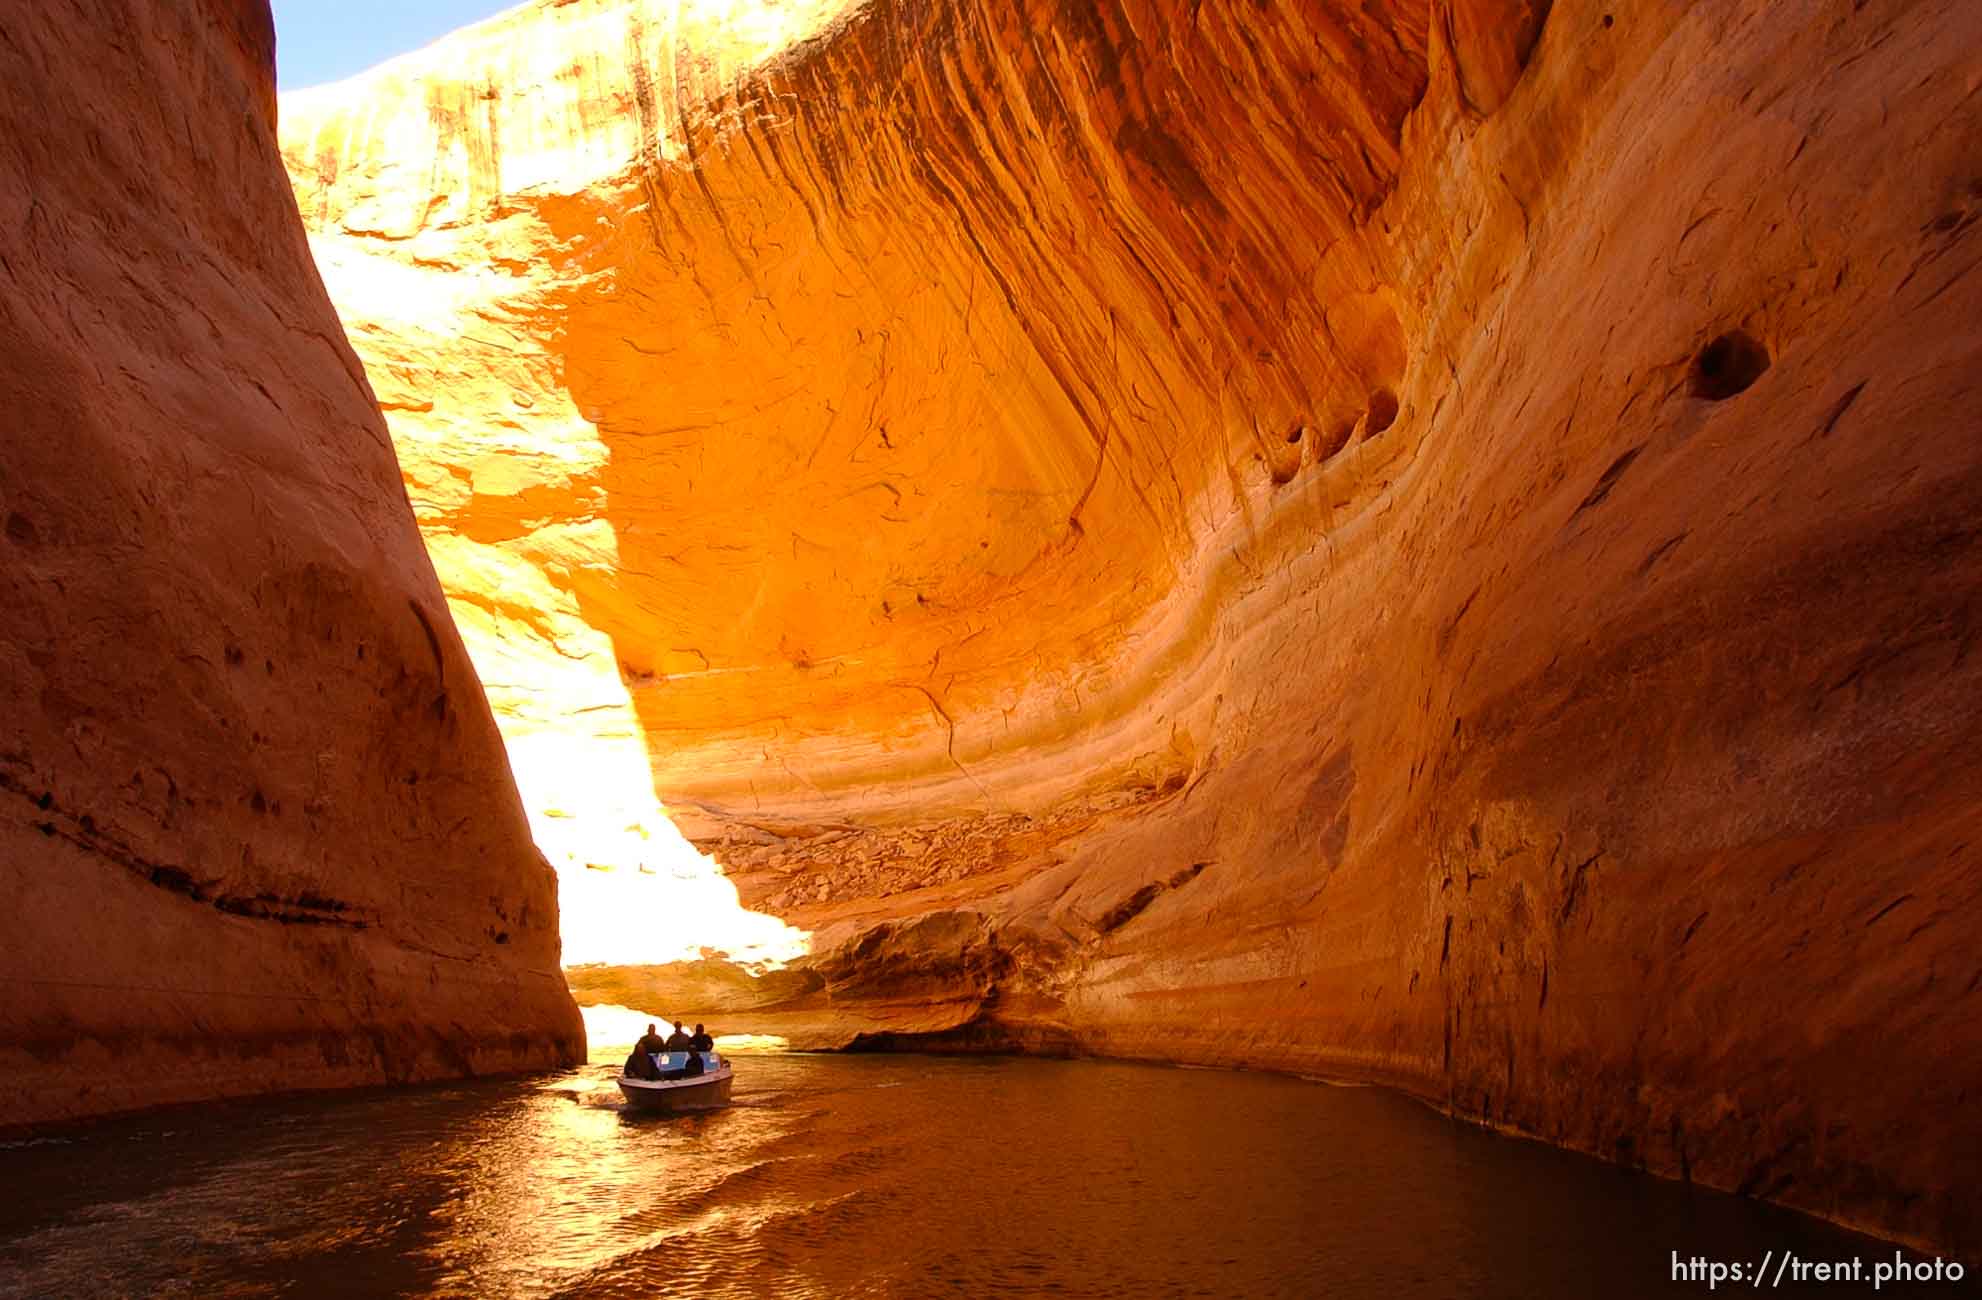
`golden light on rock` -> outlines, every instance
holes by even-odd
[[[313,248],[391,423],[409,493],[509,744],[538,837],[563,866],[573,907],[569,955],[634,953],[659,922],[622,925],[612,890],[666,877],[652,792],[754,906],[811,933],[807,959],[750,984],[692,975],[767,1033],[1140,1055],[1376,1078],[1508,1127],[1725,1187],[1761,1186],[1867,1222],[1957,1222],[1972,1201],[1946,1141],[1882,1142],[1979,1085],[1959,915],[1972,909],[1976,763],[1955,720],[1975,713],[1965,540],[1979,506],[1972,425],[1975,55],[1979,10],[1874,0],[1824,23],[1782,22],[1759,0],[1717,10],[1576,0],[1435,0],[1417,4],[876,0],[854,8],[724,8],[583,0],[522,8],[362,78],[285,100],[282,150]],[[730,910],[715,874],[670,856],[756,952],[794,938]],[[1799,1097],[1850,1097],[1848,1136],[1825,1136]],[[639,1005],[635,979],[591,981],[603,1001]]]
[[[1391,1084],[1466,1118],[1923,1241],[1977,1241],[1982,1025],[1977,1019],[1982,443],[1972,435],[1982,357],[1982,7],[1959,0],[1623,5],[1607,0],[867,0],[862,5],[538,0],[353,80],[293,95],[277,106],[266,6],[191,0],[173,5],[14,5],[0,49],[0,412],[0,982],[0,1116],[31,1122],[235,1093],[542,1069],[580,1056],[572,995],[813,1046],[1012,1048],[1285,1070]],[[811,946],[781,971],[664,959],[716,949],[766,965]]]
[[[748,965],[776,964],[805,952],[805,933],[742,906],[718,866],[684,839],[655,795],[647,738],[627,689],[624,662],[649,658],[645,645],[617,647],[607,630],[634,616],[650,627],[694,616],[691,607],[628,609],[621,546],[598,407],[578,407],[552,318],[554,303],[574,292],[611,292],[610,275],[546,253],[578,239],[575,220],[594,238],[612,225],[589,188],[622,183],[629,164],[679,158],[685,145],[678,110],[717,96],[739,76],[827,27],[851,7],[845,0],[606,4],[587,1],[554,7],[524,6],[341,84],[292,93],[281,102],[285,147],[322,277],[348,322],[390,426],[416,515],[463,637],[495,712],[536,841],[558,872],[565,963],[658,962],[719,952]],[[685,473],[659,491],[695,492]],[[707,665],[686,649],[671,660]]]

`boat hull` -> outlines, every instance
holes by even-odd
[[[681,1113],[717,1108],[729,1104],[734,1076],[727,1066],[711,1074],[689,1079],[650,1081],[620,1077],[617,1082],[629,1106],[640,1110],[661,1113]]]

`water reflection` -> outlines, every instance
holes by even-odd
[[[0,1149],[0,1294],[12,1296],[654,1296],[1037,1294],[1075,1295],[1622,1296],[1668,1294],[1671,1250],[1736,1258],[1790,1246],[1825,1256],[1891,1251],[1770,1208],[1646,1179],[1558,1152],[1453,1126],[1394,1096],[1269,1077],[1086,1063],[773,1055],[739,1058],[737,1104],[720,1113],[674,1118],[623,1112],[606,1062],[557,1078],[204,1107],[93,1126]]]

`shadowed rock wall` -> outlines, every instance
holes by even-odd
[[[756,904],[818,931],[816,974],[786,1009],[823,1039],[1023,1046],[1312,1070],[1388,1081],[1476,1119],[1921,1240],[1973,1241],[1978,1159],[1977,755],[1978,261],[1980,16],[1952,0],[1335,5],[874,3],[836,15],[802,44],[725,63],[651,36],[669,5],[582,3],[525,9],[363,79],[286,101],[285,153],[331,286],[392,411],[395,434],[441,463],[496,422],[516,449],[422,511],[426,530],[525,560],[567,616],[607,635],[647,736],[657,788]],[[529,379],[494,400],[446,338],[454,318]],[[416,331],[386,283],[475,286]],[[544,473],[532,429],[559,428],[588,448]],[[471,565],[442,565],[456,603],[499,604]],[[533,635],[528,602],[510,601],[512,640]]]
[[[272,25],[265,5],[14,6],[0,39],[0,673],[0,1123],[38,1121],[217,1095],[549,1067],[582,1053],[579,1022],[558,970],[557,904],[551,874],[531,844],[492,721],[412,522],[386,430],[312,266],[275,149]]]

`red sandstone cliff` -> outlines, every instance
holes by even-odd
[[[333,291],[384,396],[455,603],[488,609],[491,639],[553,663],[574,624],[604,638],[645,732],[656,786],[759,905],[820,932],[815,977],[792,1002],[856,1028],[1381,1078],[1469,1115],[1614,1158],[1924,1239],[1975,1241],[1982,1077],[1977,663],[1981,201],[1982,11],[1954,0],[1317,4],[880,1],[847,9],[783,50],[669,25],[657,4],[585,0],[527,7],[372,75],[285,102],[284,153]]]
[[[272,26],[263,4],[11,6],[0,32],[0,795],[0,1123],[43,1120],[196,1097],[553,1066],[582,1052],[578,1019],[558,972],[557,904],[551,874],[531,844],[490,715],[415,529],[383,424],[313,268],[275,150]]]

